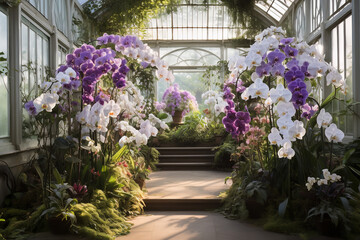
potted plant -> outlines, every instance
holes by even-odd
[[[327,236],[333,236],[338,234],[340,226],[346,226],[349,221],[346,216],[346,212],[351,210],[349,200],[353,199],[353,195],[354,191],[349,187],[346,186],[341,180],[341,176],[334,173],[332,175],[327,169],[323,169],[323,178],[308,177],[308,180],[306,184],[307,189],[315,194],[315,203],[316,205],[309,210],[306,220],[316,222],[316,226],[319,232]]]
[[[55,234],[64,234],[69,232],[70,228],[76,221],[76,217],[72,209],[73,205],[77,203],[77,200],[69,197],[67,190],[72,187],[66,183],[63,184],[55,184],[55,188],[51,189],[53,194],[48,197],[50,201],[49,204],[49,208],[43,211],[40,217],[45,216],[43,215],[48,215],[48,225],[51,232]]]
[[[182,123],[182,119],[185,114],[191,111],[197,110],[198,106],[196,99],[190,92],[183,90],[179,90],[179,88],[178,84],[175,84],[166,89],[162,98],[162,102],[163,110],[171,115],[173,119],[173,123],[177,124],[181,124]]]
[[[266,189],[263,183],[260,181],[255,180],[255,181],[250,182],[245,188],[245,196],[246,200],[245,201],[246,207],[249,213],[249,217],[252,218],[257,218],[261,217],[262,213],[263,213],[265,204],[267,200],[267,194]]]

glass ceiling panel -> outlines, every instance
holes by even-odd
[[[203,0],[191,0],[189,1],[184,1],[175,7],[177,11],[174,11],[169,14],[163,14],[154,19],[149,22],[144,39],[149,40],[224,40],[238,37],[246,31],[246,29],[241,29],[239,25],[234,25],[231,20],[227,11],[226,7],[222,5],[220,1],[214,1],[209,4],[205,4]]]
[[[294,1],[295,0],[264,0],[256,3],[256,7],[257,6],[268,14],[276,20],[279,21]]]

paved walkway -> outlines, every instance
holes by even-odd
[[[268,232],[267,232],[260,228],[249,224],[240,222],[236,220],[232,220],[226,219],[221,213],[207,212],[148,212],[148,215],[143,215],[135,218],[132,221],[134,225],[129,235],[119,237],[115,240],[301,240],[297,237]]]
[[[231,185],[229,180],[227,184],[223,183],[225,178],[231,174],[229,172],[213,171],[160,171],[151,173],[149,177],[151,179],[146,181],[146,187],[148,191],[148,198],[153,199],[195,199],[218,198],[219,193],[224,191]]]

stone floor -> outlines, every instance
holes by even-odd
[[[230,186],[231,180],[227,184],[223,183],[225,178],[231,174],[229,172],[213,171],[160,171],[151,173],[149,177],[151,179],[146,182],[146,187],[148,191],[148,198],[167,199],[167,198],[176,199],[195,199],[218,198],[219,193],[225,191]]]
[[[146,215],[139,216],[132,220],[134,224],[130,234],[116,238],[116,240],[299,240],[302,238],[270,232],[265,231],[261,228],[253,225],[235,220],[226,219],[222,214],[213,212],[173,212],[167,211],[165,212],[150,212]],[[328,239],[328,238],[316,236],[314,240]]]

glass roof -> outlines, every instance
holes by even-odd
[[[255,5],[277,21],[280,21],[282,17],[294,1],[295,0],[261,0],[263,1],[258,1]]]

